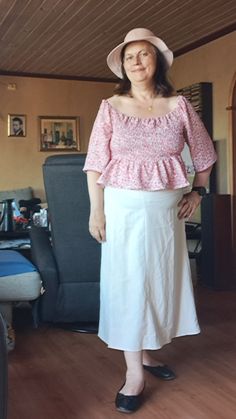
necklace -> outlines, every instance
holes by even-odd
[[[151,112],[153,108],[153,103],[154,99],[153,97],[152,102],[148,107],[148,109],[147,107],[148,111],[150,111]]]
[[[152,96],[150,105],[149,105],[147,109],[149,109],[147,110],[151,112],[153,109],[153,105],[155,97],[156,96]]]
[[[144,106],[150,113],[153,109],[153,107],[155,96],[152,96],[151,98],[151,102],[148,106],[146,105]],[[131,94],[130,93],[130,97],[134,98],[135,97]]]

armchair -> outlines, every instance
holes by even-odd
[[[44,181],[51,226],[51,238],[44,228],[32,227],[31,234],[32,258],[40,273],[45,291],[34,308],[34,314],[36,321],[63,323],[97,323],[99,312],[99,288],[100,266],[100,246],[90,235],[88,231],[89,203],[86,176],[82,170],[86,155],[78,154],[69,155],[51,156],[47,158],[43,166]]]

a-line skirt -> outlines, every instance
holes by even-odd
[[[178,209],[177,205],[184,193],[184,189],[157,191],[145,191],[129,190],[107,187],[104,191],[104,199],[106,222],[106,241],[102,245],[100,315],[98,336],[111,348],[129,351],[138,351],[144,349],[158,349],[171,341],[173,337],[196,334],[200,332],[195,307],[190,267],[187,249],[184,222],[177,217]]]

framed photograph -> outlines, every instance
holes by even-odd
[[[40,151],[78,151],[80,143],[79,142],[79,117],[61,117],[39,116],[40,124]]]
[[[13,114],[9,114],[8,117],[8,137],[26,137],[26,115]]]

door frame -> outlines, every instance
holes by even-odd
[[[230,142],[229,151],[229,160],[230,164],[229,168],[230,172],[230,194],[232,198],[231,203],[232,201],[231,209],[232,231],[233,258],[234,264],[234,275],[236,275],[236,74],[235,72],[233,79],[231,87],[230,96],[230,101],[229,99],[230,106],[226,109],[229,110]]]

